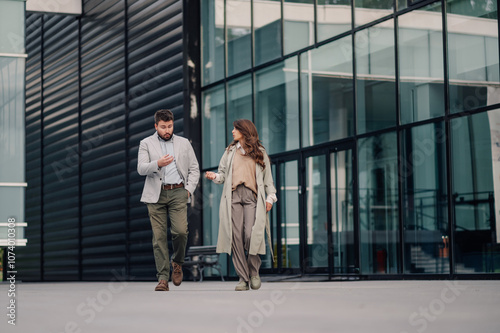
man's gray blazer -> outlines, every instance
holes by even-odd
[[[139,147],[137,170],[139,174],[146,177],[144,186],[142,196],[140,201],[146,203],[157,203],[160,197],[163,174],[162,169],[158,168],[157,160],[163,156],[157,133],[154,134],[142,140]],[[184,183],[185,189],[192,194],[195,190],[199,180],[200,175],[198,162],[191,144],[186,138],[173,134],[172,137],[174,149],[175,161],[178,171]]]

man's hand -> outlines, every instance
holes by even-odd
[[[216,178],[216,174],[214,172],[208,171],[207,171],[205,175],[206,178],[210,180],[214,180]]]
[[[266,202],[266,212],[269,212],[272,208],[273,204],[272,204],[268,202]]]
[[[157,161],[158,167],[161,167],[169,165],[174,159],[174,157],[168,154],[162,157]]]

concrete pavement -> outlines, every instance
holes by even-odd
[[[153,292],[156,282],[130,282],[117,280],[108,282],[15,283],[15,297],[9,296],[10,283],[0,283],[0,301],[3,313],[0,324],[0,332],[35,333],[88,333],[211,332],[231,332],[242,333],[265,332],[345,332],[396,333],[431,332],[500,333],[500,281],[365,281],[321,282],[264,282],[258,291],[234,292],[235,282],[204,281],[200,283],[187,281],[177,288],[170,283],[170,292]],[[8,323],[12,318],[15,313],[15,326]],[[10,303],[15,300],[14,312]]]

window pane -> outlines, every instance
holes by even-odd
[[[259,65],[266,62],[281,57],[281,0],[266,0],[264,1],[253,1],[254,11],[254,21],[253,21],[255,32],[255,65]]]
[[[447,3],[448,47],[448,58],[450,89],[450,112],[460,112],[498,103],[500,95],[498,29],[497,2],[488,0],[471,1],[465,0],[453,0]]]
[[[203,194],[203,245],[213,245],[217,244],[219,225],[219,207],[222,194],[223,186],[215,183],[202,176]],[[217,172],[217,169],[213,169],[212,172]]]
[[[0,220],[4,223],[13,218],[17,222],[25,222],[25,204],[24,200],[25,196],[25,187],[18,187],[2,186],[0,189]],[[8,235],[8,230],[7,226],[4,225],[0,227],[1,233],[7,233],[4,238],[0,233],[0,238],[6,240]],[[23,233],[16,233],[15,239],[24,239],[24,228],[16,229],[16,231],[20,231]]]
[[[283,9],[284,15],[284,52],[287,54],[308,46],[314,44],[314,0],[285,0]]]
[[[451,127],[452,158],[454,211],[455,273],[480,273],[500,272],[500,224],[499,208],[500,204],[500,147],[499,143],[500,133],[500,109],[488,112],[452,120]]]
[[[403,203],[404,239],[405,273],[449,273],[449,236],[447,206],[447,198],[445,130],[444,125],[441,121],[440,123],[425,125],[403,131],[401,137],[403,157],[401,178],[404,192]]]
[[[294,57],[285,61],[256,72],[256,99],[255,122],[261,140],[270,155],[272,154],[299,148],[298,99],[298,81],[297,58]]]
[[[251,4],[250,0],[226,0],[227,35],[228,49],[228,76],[238,73],[251,67]]]
[[[368,29],[363,30],[355,35],[356,66],[357,76],[357,113],[358,133],[363,133],[393,126],[396,124],[396,104],[395,69],[394,38],[393,19]]]
[[[24,93],[25,58],[20,58],[0,57],[0,157],[0,182],[25,182],[25,114],[24,110],[25,106]]]
[[[224,33],[224,2],[215,0],[202,0],[201,5],[201,17],[202,39],[202,62],[203,64],[202,79],[203,84],[208,84],[224,78],[224,63],[225,59],[224,54],[224,46],[225,42]]]
[[[352,151],[351,149],[330,154],[331,211],[332,217],[332,228],[334,271],[336,273],[360,273],[356,266],[356,259],[354,219],[354,205],[353,198],[354,186],[352,170]]]
[[[380,0],[376,1],[370,0],[355,0],[355,18],[356,26],[360,26],[374,21],[382,17],[389,15],[393,13],[393,0]]]
[[[203,176],[201,179],[203,190],[203,207],[202,211],[203,219],[203,245],[216,245],[217,243],[219,226],[219,207],[222,194],[223,186],[212,182],[213,181],[207,179]],[[221,254],[219,261],[222,267],[223,274],[227,274],[228,269],[227,264],[226,254]],[[215,277],[220,275],[214,270],[209,270],[209,272],[215,271]],[[212,172],[217,172],[217,170],[213,168]],[[207,276],[205,271],[203,275]]]
[[[301,58],[301,69],[302,123],[303,147],[344,138],[353,135],[354,131],[352,55],[352,38],[349,36],[303,54]]]
[[[202,129],[202,135],[203,139],[202,144],[202,168],[217,167],[226,146],[226,134],[220,131],[225,128],[225,115],[224,86],[221,85],[203,92],[202,97],[203,106]]]
[[[252,120],[252,83],[250,74],[228,82],[228,104],[227,127],[227,138],[228,142],[232,142],[233,140],[232,134],[233,122],[238,119],[245,119]]]
[[[280,225],[281,229],[282,259],[282,268],[300,268],[299,239],[299,204],[298,163],[296,160],[280,164],[280,186],[279,197],[280,203],[281,221]]]
[[[306,205],[307,227],[307,262],[310,267],[328,267],[328,241],[327,230],[328,216],[327,218],[328,207],[327,202],[326,159],[325,155],[311,157],[306,159]]]
[[[25,53],[25,5],[24,1],[0,1],[0,53],[6,53],[21,54]]]
[[[340,0],[336,1],[326,0],[318,0],[317,11],[317,34],[318,42],[332,37],[352,29],[351,11],[352,9],[350,0]]]
[[[277,210],[278,204],[275,204],[269,214],[270,229],[271,235],[272,249],[274,260],[271,257],[271,253],[267,239],[267,235],[265,240],[266,246],[266,254],[261,256],[262,263],[261,264],[261,268],[269,268],[269,269],[278,267],[278,245],[277,241],[278,237],[277,232],[277,215],[278,217]],[[271,167],[272,172],[273,180],[275,180],[275,185],[277,185],[276,180],[276,164],[272,164]],[[278,193],[279,201],[283,200],[282,195]]]
[[[444,89],[442,16],[440,3],[435,3],[400,16],[398,21],[399,37],[400,98],[401,120],[403,124],[427,119],[444,115]]]
[[[387,273],[399,273],[398,260],[399,229],[398,222],[398,179],[396,134],[392,132],[359,140],[358,144],[359,164],[359,207],[361,270],[362,274]]]

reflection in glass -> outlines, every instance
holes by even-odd
[[[353,105],[352,45],[352,37],[348,36],[303,54],[301,60],[302,131],[303,147],[345,138],[354,134]]]
[[[398,179],[396,134],[392,132],[373,137],[365,138],[358,141],[359,177],[359,207],[361,274],[398,273],[398,253],[399,233],[398,218],[399,214],[398,207]]]
[[[340,0],[336,1],[326,0],[318,0],[317,11],[317,34],[318,42],[335,36],[351,29],[352,25],[351,16],[351,0]]]
[[[395,74],[394,35],[393,19],[370,28],[361,31],[355,35],[356,52],[357,102],[357,112],[358,134],[364,133],[389,127],[396,125],[396,97]]]
[[[314,44],[314,0],[285,0],[283,9],[284,17],[284,53],[287,54],[308,46]]]
[[[21,54],[25,53],[25,1],[0,1],[0,53]]]
[[[449,273],[449,236],[447,206],[447,199],[445,130],[443,122],[416,127],[403,131],[401,135],[402,149],[403,154],[401,179],[404,193],[403,204],[405,273]]]
[[[399,40],[400,96],[401,120],[403,124],[427,119],[444,115],[444,85],[443,52],[442,19],[441,5],[439,2],[399,16],[398,22]]]
[[[300,268],[299,241],[299,199],[298,164],[297,160],[280,164],[279,194],[281,219],[280,227],[281,229],[281,236],[282,256],[281,258],[282,268]],[[275,249],[276,255],[278,254],[277,248]]]
[[[227,138],[228,142],[232,142],[233,140],[232,136],[233,122],[238,119],[245,119],[252,120],[252,83],[250,74],[249,74],[239,78],[228,82],[228,93],[227,128]]]
[[[4,57],[0,57],[0,157],[0,182],[14,182],[25,183],[25,178],[25,91],[24,83],[25,81],[25,58]],[[24,204],[24,200],[19,203]],[[5,188],[0,187],[3,191]]]
[[[309,267],[328,267],[328,238],[327,234],[328,226],[328,218],[327,214],[328,208],[327,202],[326,171],[326,159],[325,155],[306,158],[306,191],[307,241],[307,258],[304,260]]]
[[[226,146],[226,135],[221,133],[221,129],[226,128],[225,121],[225,111],[224,90],[224,86],[220,85],[211,89],[207,90],[202,93],[202,138],[203,138],[202,153],[203,168],[216,167],[218,164]]]
[[[222,194],[223,186],[215,183],[212,181],[202,177],[203,195],[203,245],[213,245],[217,244],[219,225],[219,207]],[[217,169],[213,169],[208,171],[217,172]]]
[[[356,272],[356,255],[354,230],[353,187],[352,160],[352,150],[348,150],[330,154],[331,176],[331,189],[332,232],[333,244],[333,264],[335,273],[352,273]]]
[[[256,96],[255,122],[260,138],[268,153],[271,154],[299,148],[298,99],[298,79],[297,58],[293,57],[285,61],[256,72],[255,76]]]
[[[485,1],[454,0],[447,3],[448,54],[449,78],[449,103],[451,112],[460,112],[475,109],[483,106],[495,104],[500,102],[499,54],[498,35],[498,18],[496,1]]]
[[[251,67],[251,4],[250,0],[226,0],[227,37],[228,51],[227,57],[228,67],[228,76],[241,72]]]
[[[278,204],[274,203],[273,207],[269,213],[269,217],[271,236],[272,248],[274,259],[274,261],[271,257],[270,253],[269,245],[267,241],[267,235],[266,238],[266,254],[261,256],[262,263],[261,264],[261,268],[278,268],[278,234],[277,230],[278,226]],[[275,185],[278,192],[277,195],[280,201],[282,200],[282,196],[279,192],[276,173],[276,163],[271,165],[273,180],[275,180]]]
[[[255,65],[259,65],[269,61],[281,57],[281,0],[264,0],[262,1],[253,1],[254,12],[254,20],[253,18],[255,41]]]
[[[25,166],[26,162],[25,151],[25,58],[5,57],[0,57],[0,175],[0,183],[25,183]],[[0,239],[6,242],[2,245],[7,245],[7,239],[11,239],[12,234],[9,230],[7,222],[12,218],[17,222],[25,222],[25,200],[26,190],[24,186],[12,186],[0,185],[0,221],[5,223],[0,228]],[[15,236],[18,244],[25,243],[24,227],[17,226]],[[24,24],[24,10],[16,17]],[[3,6],[10,7],[2,2],[0,6],[4,10]],[[4,28],[2,23],[0,20],[0,28]],[[24,50],[9,50],[19,52]],[[24,6],[24,2],[18,4]],[[34,157],[35,163],[38,158]],[[24,41],[24,34],[21,39]],[[15,14],[11,11],[10,15]]]
[[[393,13],[393,0],[380,0],[376,1],[370,0],[355,0],[355,20],[356,26],[358,26],[366,24]]]
[[[216,245],[217,243],[219,226],[219,207],[222,194],[223,186],[215,183],[212,181],[207,179],[203,176],[201,179],[203,190],[203,207],[202,211],[203,221],[203,245]],[[223,274],[227,274],[228,269],[227,265],[226,254],[222,254],[219,260],[222,267]],[[217,271],[213,270],[216,276],[220,276]],[[213,169],[208,171],[217,172],[217,169]],[[211,274],[212,271],[208,270]]]
[[[224,48],[225,41],[224,34],[224,5],[223,1],[209,0],[202,0],[201,5],[201,19],[202,41],[202,62],[203,66],[202,75],[202,81],[204,85],[217,81],[224,78],[224,61],[225,63]]]
[[[452,120],[451,125],[452,160],[451,164],[453,173],[453,204],[455,220],[454,227],[454,245],[455,273],[500,273],[500,218],[499,214],[500,200],[500,146],[499,142],[500,134],[500,109],[488,112]]]

